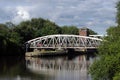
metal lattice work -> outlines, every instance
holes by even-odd
[[[102,39],[90,37],[75,35],[49,35],[47,36],[39,37],[28,41],[27,43],[28,43],[30,48],[42,48],[40,49],[45,48],[54,48],[52,49],[59,48],[66,48],[64,49],[71,48],[75,49],[78,48],[87,48],[85,49],[93,48],[97,48],[100,44],[102,40]]]

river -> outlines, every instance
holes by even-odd
[[[94,55],[94,54],[74,54],[70,55],[59,56],[45,57],[41,57],[37,58],[29,57],[0,57],[0,80],[92,80],[90,74],[88,74],[88,70],[90,66],[96,58]]]

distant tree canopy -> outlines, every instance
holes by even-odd
[[[62,34],[73,34],[78,35],[79,33],[79,29],[75,26],[65,26],[61,27],[62,29]]]
[[[9,31],[8,27],[4,24],[0,24],[0,36],[7,36],[8,31]]]
[[[92,35],[97,35],[97,33],[91,29],[89,29],[89,34]]]
[[[23,21],[17,25],[16,25],[11,22],[7,22],[4,24],[0,24],[0,50],[2,50],[0,54],[4,53],[6,54],[10,53],[8,54],[12,54],[12,50],[13,51],[17,50],[16,51],[16,54],[18,50],[20,54],[22,52],[20,51],[24,51],[18,48],[22,47],[20,48],[24,47],[23,44],[27,41],[34,38],[48,35],[57,34],[73,34],[78,35],[79,33],[79,29],[75,26],[65,26],[61,27],[56,24],[55,23],[48,20],[47,20],[40,18],[32,18],[31,20]],[[94,34],[93,30],[92,32],[91,30],[91,34]],[[9,48],[9,52],[5,52],[8,51]],[[17,49],[15,49],[16,47]],[[13,50],[14,48],[15,50]]]
[[[61,27],[62,29],[62,34],[72,34],[79,35],[79,28],[78,28],[75,26],[65,26]],[[97,35],[97,33],[91,29],[87,29],[89,30],[89,35]]]
[[[11,55],[12,54],[12,55],[22,55],[21,48],[18,44],[20,43],[18,43],[20,41],[19,36],[17,35],[18,33],[15,32],[11,32],[11,30],[5,24],[0,24],[0,55]],[[19,54],[19,51],[21,54]],[[15,52],[16,54],[13,53]],[[13,51],[15,51],[13,52]],[[18,53],[18,54],[17,54]]]
[[[100,59],[95,61],[91,67],[90,70],[90,72],[92,76],[93,80],[119,80],[120,78],[120,43],[119,45],[120,41],[120,35],[119,37],[120,33],[120,27],[118,26],[116,27],[110,27],[107,31],[108,35],[107,33],[108,36],[104,38],[105,40],[101,45],[99,48],[99,57]]]

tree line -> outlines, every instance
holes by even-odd
[[[4,24],[0,24],[0,55],[23,55],[25,53],[24,50],[25,46],[23,44],[27,41],[34,38],[43,36],[47,35],[58,34],[73,34],[78,35],[79,33],[79,28],[78,28],[75,26],[59,26],[55,23],[50,21],[51,20],[46,19],[48,20],[41,18],[33,18],[30,20],[20,22],[22,23],[16,24],[18,25],[11,23],[13,22],[7,22]],[[90,30],[90,34],[97,34],[94,31]]]
[[[105,37],[103,42],[99,48],[99,55],[98,53],[99,58],[100,59],[96,60],[90,68],[90,70],[89,70],[92,76],[93,80],[120,80],[120,1],[118,2],[117,3],[117,7],[116,5],[117,10],[116,21],[118,25],[116,26],[112,26],[108,29],[107,30],[107,36]]]

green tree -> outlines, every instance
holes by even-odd
[[[92,35],[97,35],[97,33],[91,29],[89,29],[89,34]]]
[[[119,38],[120,32],[119,33],[120,27],[112,27],[107,30],[108,34],[108,35],[105,39],[105,40],[101,45],[99,48],[99,55],[100,59],[94,62],[92,66],[90,68],[90,72],[94,80],[113,80],[114,76],[120,72],[120,43],[119,45],[120,41],[120,36]]]
[[[6,22],[5,25],[9,28],[14,28],[15,26],[16,25],[11,22]]]
[[[22,22],[14,28],[14,31],[18,33],[19,33],[19,34],[23,40],[22,39],[23,42],[21,43],[23,43],[31,39],[42,36],[53,34],[60,34],[61,32],[61,28],[59,26],[52,22],[48,20],[46,20],[39,18],[34,18],[29,21],[24,21]]]
[[[9,33],[8,32],[9,30],[6,25],[2,24],[0,24],[0,49],[1,53],[5,52],[7,44],[7,41]]]
[[[23,40],[22,39],[22,44],[31,39],[34,38],[34,34],[35,30],[34,32],[34,26],[32,26],[30,21],[25,21],[23,22],[22,22],[18,25],[15,27],[13,31],[18,33]]]
[[[11,33],[9,28],[4,24],[0,24],[0,55],[13,55],[13,53],[15,53],[15,55],[18,55],[20,51],[21,52],[20,49],[22,48],[19,47],[17,42],[20,40],[16,38],[18,38],[18,36],[15,37],[11,34],[13,34],[13,32]],[[17,53],[18,54],[16,54],[16,53]],[[23,53],[21,53],[21,54],[22,54]],[[13,51],[14,51],[14,52],[13,52]]]
[[[22,46],[25,42],[34,38],[48,35],[57,34],[73,34],[78,35],[79,33],[79,29],[75,26],[65,26],[61,27],[56,24],[55,23],[50,21],[51,20],[47,20],[40,18],[32,18],[31,20],[23,21],[17,25],[14,24],[10,22],[6,22],[5,24],[0,24],[0,42],[1,40],[0,47],[1,45],[0,49],[4,51],[2,52],[9,51],[11,54],[13,50],[14,52],[14,48],[16,51],[18,51],[19,53],[20,49],[15,49],[15,48],[19,48],[22,47]],[[90,30],[90,34],[97,34],[94,31]]]
[[[61,34],[61,28],[57,25],[55,23],[51,22],[48,20],[44,23],[44,26],[41,30],[42,36],[55,34]]]
[[[9,28],[4,24],[0,24],[0,35],[3,36],[7,37],[8,35]]]
[[[71,34],[78,35],[79,33],[79,29],[75,26],[65,26],[61,27],[62,29],[62,34]]]
[[[115,26],[111,27],[107,30],[107,34],[108,36],[104,38],[105,40],[101,45],[99,49],[99,55],[100,59],[99,59],[93,63],[93,64],[90,68],[90,72],[92,76],[93,79],[96,80],[119,80],[120,78],[120,35],[119,37],[120,33],[120,0],[117,4],[117,20],[118,26]]]

